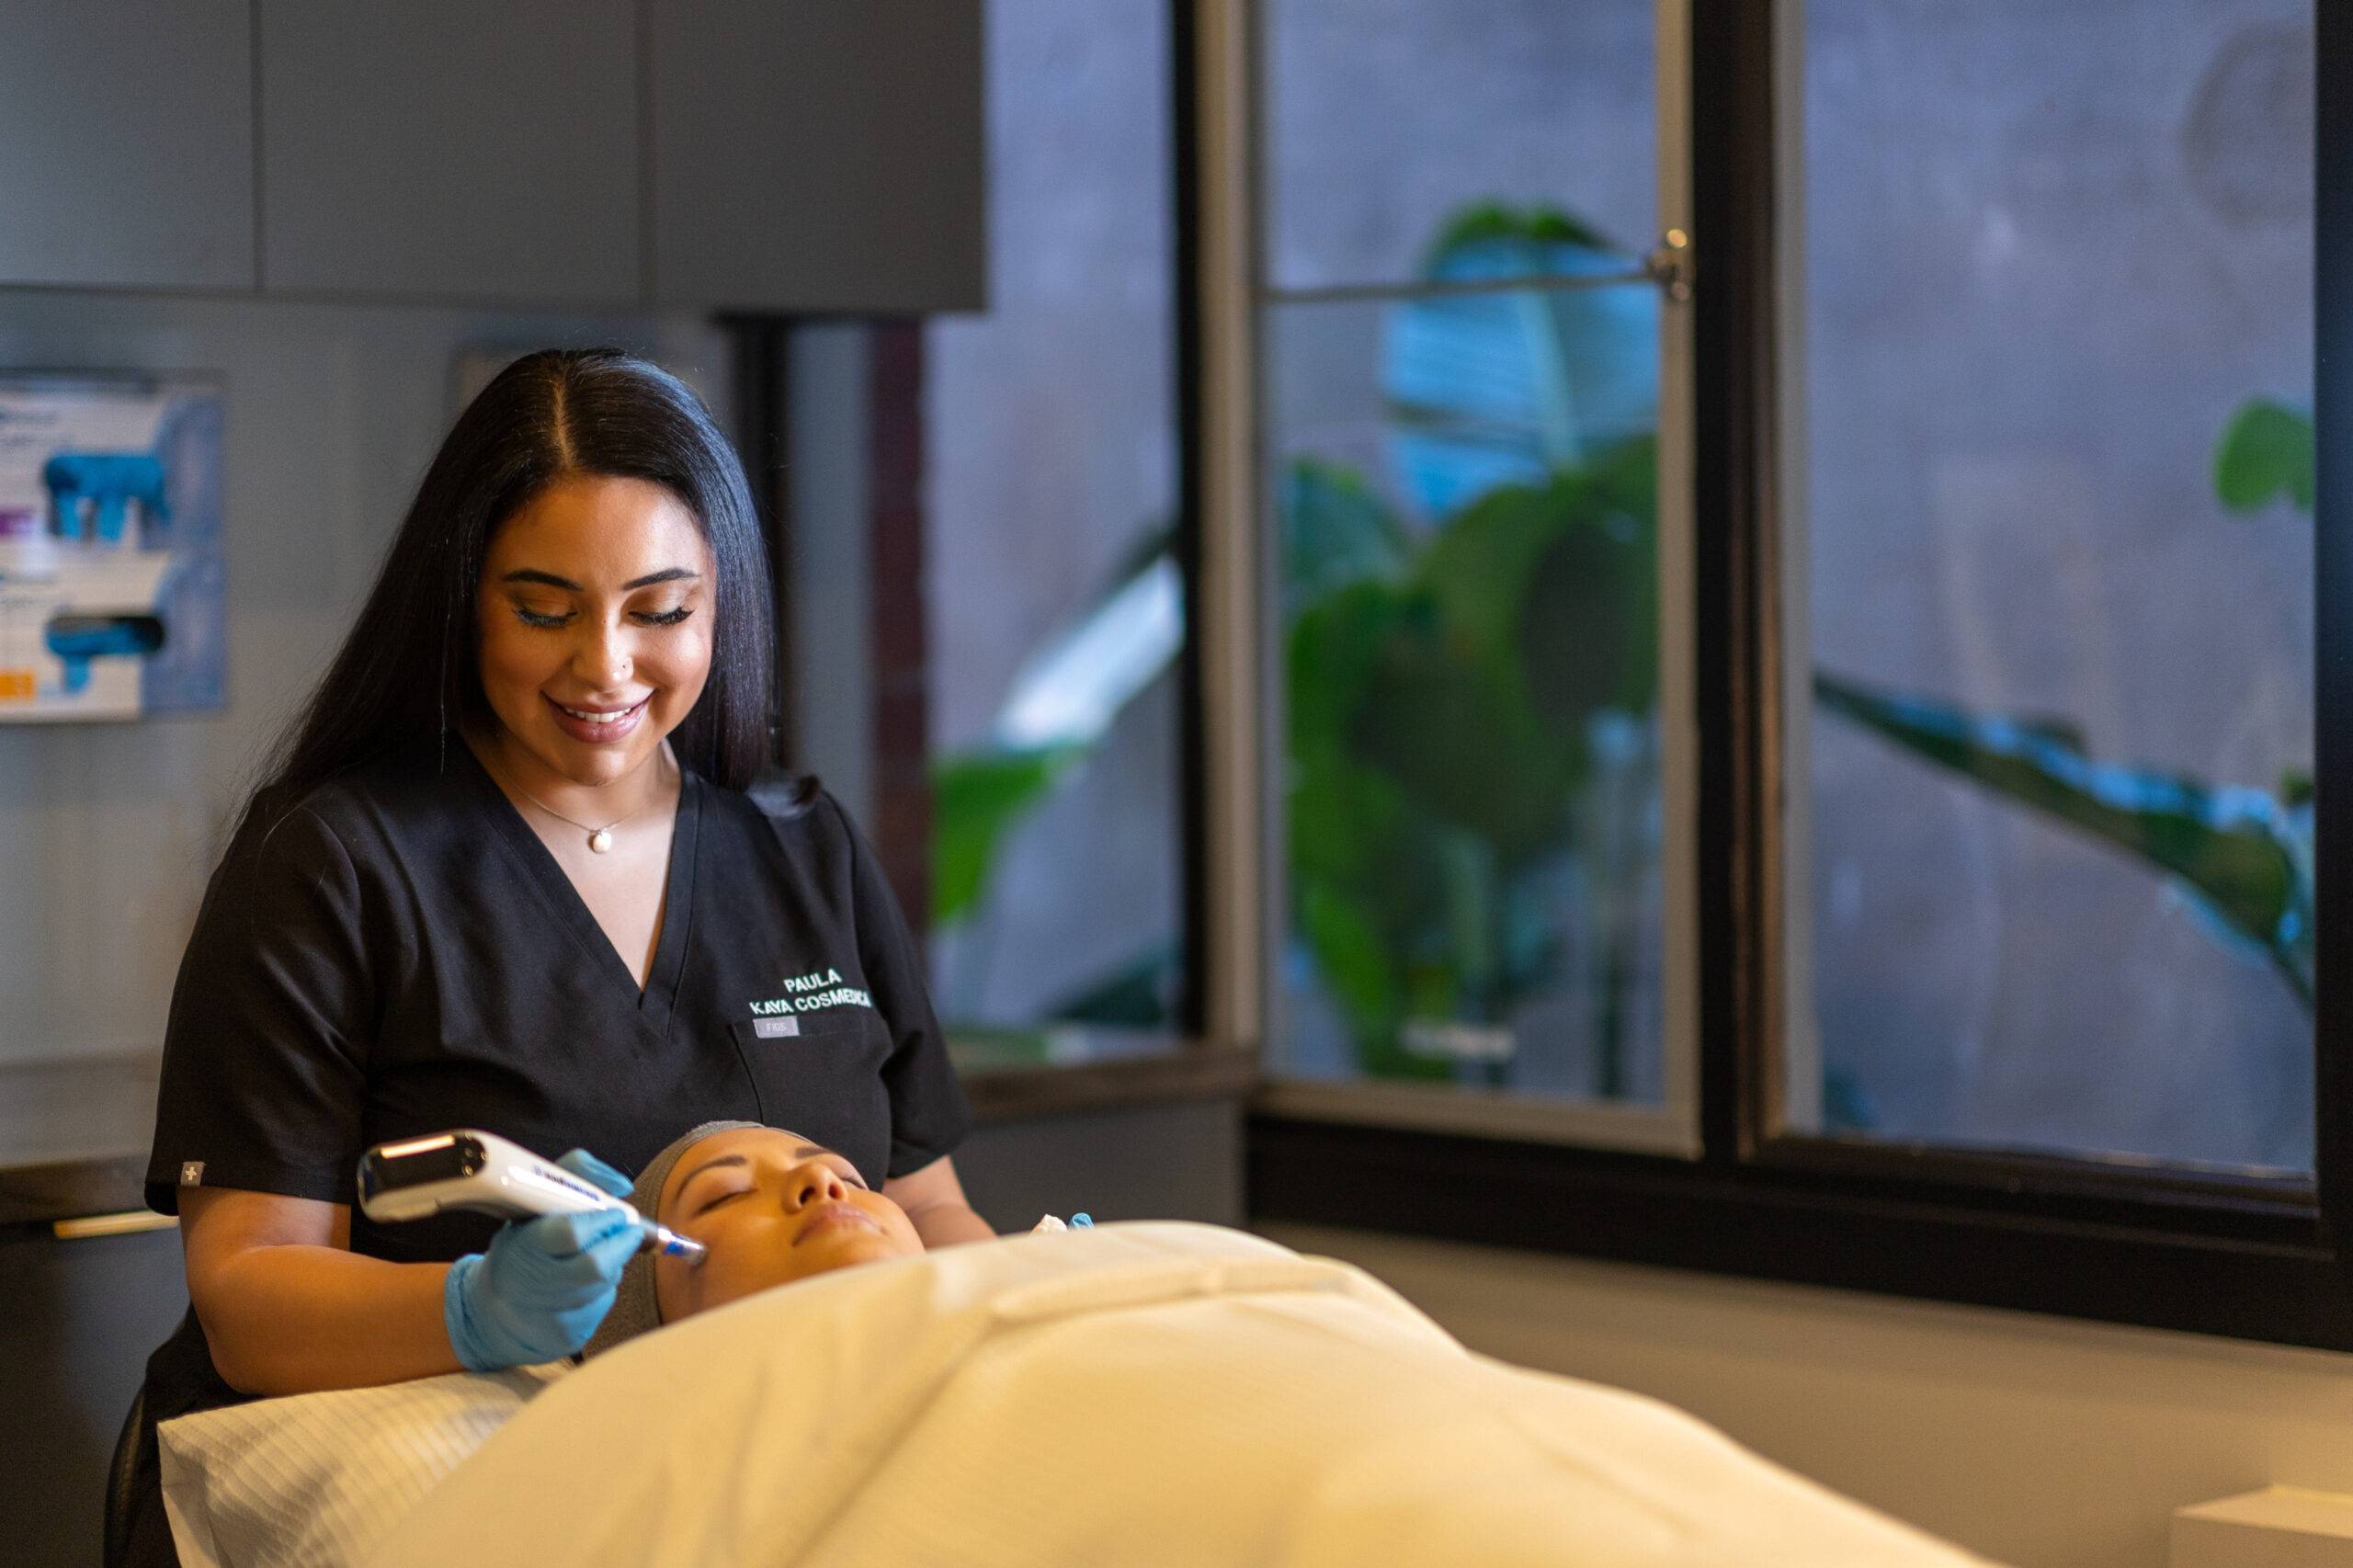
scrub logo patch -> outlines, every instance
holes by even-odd
[[[750,1002],[751,1014],[759,1023],[755,1031],[761,1039],[798,1034],[798,1027],[771,1032],[765,1025],[771,1020],[791,1021],[793,1016],[844,1006],[872,1008],[870,994],[866,990],[844,984],[838,969],[829,968],[783,979],[781,983],[788,994],[780,997]]]
[[[201,1161],[188,1161],[180,1166],[179,1184],[186,1187],[200,1186],[205,1163]]]

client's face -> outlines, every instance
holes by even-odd
[[[850,1160],[785,1131],[746,1128],[716,1133],[691,1147],[677,1162],[664,1186],[657,1211],[659,1221],[705,1244],[709,1255],[699,1267],[664,1257],[655,1265],[655,1285],[663,1321],[670,1322],[784,1283],[843,1267],[921,1252],[924,1245],[897,1203],[865,1186]]]

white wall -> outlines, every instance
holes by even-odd
[[[2164,1568],[2171,1509],[2274,1483],[2353,1493],[2353,1357],[2155,1332],[1302,1226],[1261,1227],[1284,1245],[1353,1261],[1388,1281],[1474,1349],[1514,1362],[1641,1391],[1687,1408],[1769,1458],[1892,1514],[2018,1568]]]
[[[165,369],[218,372],[227,393],[223,536],[229,636],[228,704],[224,711],[128,723],[0,725],[0,1062],[155,1052],[180,952],[220,845],[218,832],[267,744],[338,642],[455,409],[456,361],[460,348],[610,343],[651,353],[716,399],[728,390],[723,339],[693,318],[509,314],[429,309],[0,290],[0,369]]]

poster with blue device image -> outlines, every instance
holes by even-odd
[[[219,382],[199,376],[0,373],[0,722],[114,720],[220,708],[224,700],[226,651],[222,546],[223,398]]]

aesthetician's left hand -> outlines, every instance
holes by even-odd
[[[471,1370],[490,1370],[551,1360],[578,1352],[613,1306],[620,1276],[642,1242],[642,1226],[618,1209],[511,1221],[496,1231],[485,1253],[466,1255],[452,1265],[444,1291],[445,1326],[460,1362]],[[584,1151],[574,1150],[556,1163],[617,1197],[632,1190],[627,1179]]]
[[[566,1170],[589,1181],[613,1196],[628,1199],[635,1187],[631,1178],[583,1149],[576,1148],[559,1157],[556,1163]]]

